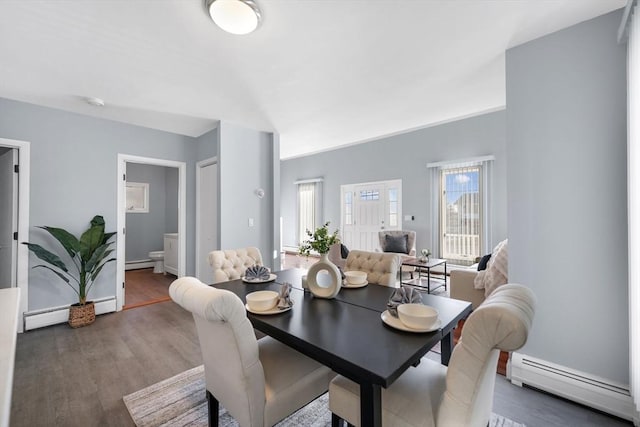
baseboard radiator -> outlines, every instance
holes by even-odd
[[[153,268],[155,264],[152,260],[148,259],[145,259],[141,260],[125,261],[125,270],[143,269],[146,268]]]
[[[512,383],[519,386],[526,384],[530,386],[565,398],[633,422],[636,416],[628,385],[617,383],[613,381],[519,353],[513,353],[511,357],[510,372],[510,378]]]
[[[24,331],[35,329],[48,326],[67,322],[69,315],[69,305],[65,306],[62,306],[28,312],[24,314]],[[113,312],[116,312],[116,300],[113,296],[94,300],[96,315]]]

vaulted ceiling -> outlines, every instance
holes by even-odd
[[[0,97],[22,101],[196,137],[215,127],[220,120],[280,134],[282,159],[338,147],[505,107],[505,49],[625,6],[626,0],[256,0],[264,18],[256,32],[243,36],[230,35],[216,27],[205,12],[203,0],[1,0],[0,5]],[[84,102],[85,96],[104,99],[105,107],[93,107]]]

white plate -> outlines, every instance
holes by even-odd
[[[439,318],[434,325],[428,328],[422,329],[416,329],[407,327],[399,318],[392,316],[388,310],[386,310],[381,314],[381,318],[384,323],[396,329],[403,330],[403,331],[421,333],[430,332],[438,330],[442,326],[442,322]]]
[[[254,280],[246,279],[245,276],[242,276],[241,278],[243,282],[248,283],[255,283],[253,284],[266,283],[272,281],[274,281],[277,277],[277,275],[275,274],[270,274],[269,279],[263,280]]]
[[[245,308],[250,312],[254,314],[264,315],[268,315],[282,313],[290,310],[293,307],[289,306],[288,308],[280,309],[277,306],[269,310],[265,311],[255,311],[250,308],[248,304],[245,304]]]
[[[359,288],[367,286],[368,282],[367,280],[363,281],[365,282],[361,284],[352,285],[354,284],[349,284],[345,278],[343,281],[342,287],[347,288]]]

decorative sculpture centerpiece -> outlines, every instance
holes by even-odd
[[[328,259],[328,254],[329,250],[332,245],[340,242],[337,228],[334,233],[329,233],[328,228],[330,223],[326,222],[324,225],[316,229],[313,233],[308,230],[306,231],[308,238],[302,242],[299,251],[301,255],[309,256],[313,252],[320,254],[320,260],[309,268],[307,276],[307,284],[310,291],[315,297],[330,299],[335,298],[341,288],[342,276],[337,266]]]

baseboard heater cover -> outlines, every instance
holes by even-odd
[[[69,315],[69,306],[60,306],[46,309],[28,312],[24,314],[24,331],[30,330],[53,325],[67,322]],[[96,315],[113,312],[116,312],[116,300],[114,296],[102,298],[94,299]]]
[[[637,416],[630,393],[629,385],[619,383],[587,373],[582,372],[523,354],[515,352],[511,357],[510,375],[512,383],[519,386],[525,384],[585,405],[621,418],[633,421]]]
[[[142,259],[144,260],[139,260],[129,261],[125,262],[125,270],[143,269],[146,268],[153,268],[155,264],[153,260],[147,259]]]

